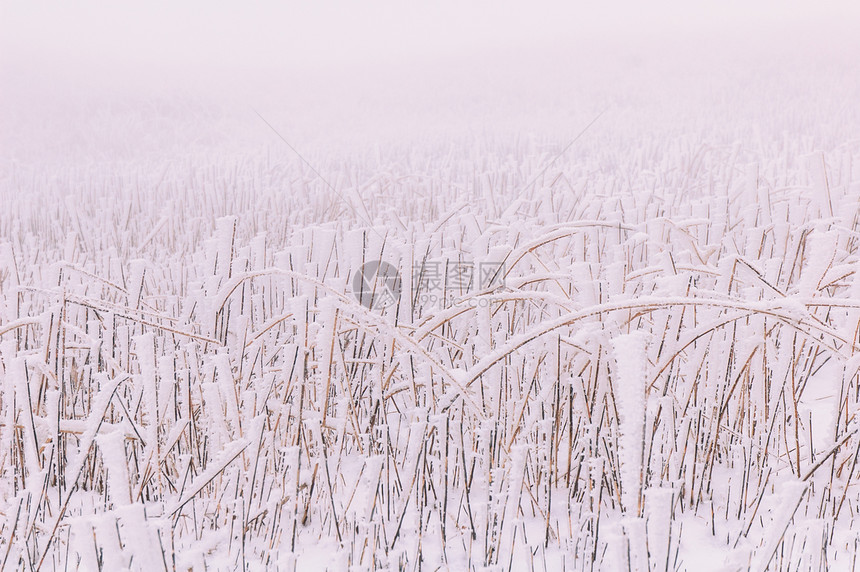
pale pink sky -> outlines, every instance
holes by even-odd
[[[558,44],[577,39],[585,41],[646,42],[668,37],[691,40],[705,36],[731,41],[757,35],[826,36],[836,29],[848,30],[860,23],[856,1],[720,1],[686,2],[659,0],[644,2],[451,1],[271,2],[92,2],[8,2],[0,2],[0,61],[6,64],[44,65],[44,60],[74,64],[83,62],[130,67],[154,62],[160,65],[198,64],[212,66],[253,65],[295,68],[429,59],[476,51]]]
[[[59,154],[75,148],[114,150],[122,146],[161,149],[162,141],[223,140],[244,147],[271,137],[252,110],[257,108],[303,146],[315,138],[326,137],[325,145],[371,134],[442,132],[487,128],[509,133],[554,132],[561,138],[608,105],[616,105],[615,119],[626,109],[640,118],[671,129],[679,118],[677,100],[704,119],[704,107],[734,96],[748,74],[767,75],[776,90],[792,89],[809,99],[808,117],[814,117],[813,101],[825,95],[848,100],[856,94],[833,85],[809,86],[808,72],[831,69],[825,77],[856,77],[860,4],[843,1],[724,1],[684,2],[660,0],[646,2],[452,1],[188,2],[0,1],[0,146],[19,155],[55,148]]]

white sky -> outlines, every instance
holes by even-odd
[[[696,37],[703,34],[732,39],[733,34],[752,35],[779,30],[800,35],[838,27],[847,28],[859,22],[856,2],[779,2],[721,1],[685,2],[649,1],[645,2],[447,1],[407,1],[203,2],[92,2],[12,2],[0,1],[0,31],[3,63],[18,65],[43,65],[47,62],[74,64],[81,63],[131,67],[141,64],[175,65],[317,67],[401,60],[430,59],[466,52],[512,48],[567,41],[573,38],[624,41],[665,36]]]
[[[78,132],[90,132],[92,109],[109,109],[130,99],[209,100],[260,125],[250,108],[258,108],[295,136],[325,131],[334,139],[379,128],[415,131],[415,126],[448,129],[473,119],[503,129],[507,120],[514,131],[543,117],[566,133],[604,105],[602,99],[631,101],[630,91],[655,82],[684,89],[693,83],[689,75],[729,68],[757,58],[764,73],[771,67],[790,77],[795,58],[843,66],[856,72],[860,2],[715,1],[579,2],[458,0],[255,2],[220,1],[60,2],[0,0],[0,123],[11,125],[17,136],[0,134],[0,145],[24,137],[37,149],[45,140],[77,142]],[[161,124],[146,123],[133,138],[172,128],[159,110]],[[641,113],[654,115],[654,105],[647,108],[649,93],[641,94]],[[580,110],[579,94],[591,88],[589,108]],[[125,130],[123,122],[111,120],[110,129]]]

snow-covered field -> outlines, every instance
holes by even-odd
[[[808,35],[797,27],[698,37],[602,39],[393,62],[320,65],[281,75],[233,64],[229,78],[207,69],[190,79],[183,69],[90,67],[4,56],[0,174],[0,570],[441,570],[850,570],[860,554],[860,108],[856,42],[821,25]],[[374,260],[394,266],[397,281],[364,279],[374,292],[355,292]]]

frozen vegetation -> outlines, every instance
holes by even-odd
[[[688,55],[666,48],[673,60],[618,53],[577,65],[515,60],[514,68],[452,65],[425,72],[373,77],[333,93],[312,72],[301,86],[327,95],[318,99],[282,84],[277,96],[214,100],[197,95],[71,91],[67,98],[8,89],[0,198],[0,568],[31,570],[362,570],[782,570],[851,570],[860,552],[860,255],[860,82],[837,49],[826,58],[794,45],[789,55],[735,53]],[[354,272],[376,259],[394,265],[403,281],[396,303],[368,308],[354,296]],[[484,285],[478,270],[496,265],[498,279]]]

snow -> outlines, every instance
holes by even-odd
[[[65,19],[10,5],[0,23],[0,371],[0,570],[643,570],[850,569],[858,556],[860,364],[860,160],[856,32],[832,7],[758,5],[695,17],[688,6],[669,10],[679,27],[650,8],[544,8],[448,3],[409,8],[372,2],[340,9],[257,6],[239,14],[214,6],[185,31],[170,13],[142,7],[134,19],[113,9]],[[355,271],[373,260],[392,264],[402,275],[402,296],[390,306],[366,308],[351,291]],[[478,272],[484,264],[501,264],[498,283],[481,285]]]

